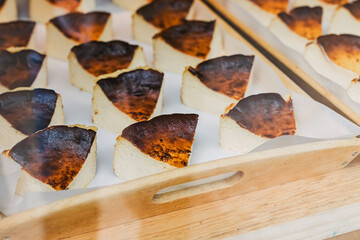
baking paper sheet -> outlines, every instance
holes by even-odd
[[[257,57],[254,66],[254,84],[249,87],[250,94],[269,92],[275,92],[285,95],[290,93],[294,103],[295,115],[297,122],[297,134],[304,137],[286,136],[270,141],[257,149],[263,150],[292,144],[296,144],[314,141],[320,141],[312,138],[324,139],[360,135],[360,128],[324,106],[308,98],[289,91],[283,85],[272,69]],[[7,215],[11,215],[28,209],[95,189],[102,186],[112,185],[123,182],[114,175],[112,164],[116,135],[99,127],[97,142],[98,146],[97,173],[95,178],[86,189],[39,193],[27,193],[24,197],[14,196],[15,188],[19,170],[16,166],[5,166],[4,158],[0,160],[0,185],[1,189],[0,202],[0,211]],[[180,99],[181,75],[165,73],[164,88],[164,103],[163,114],[176,113],[196,113],[200,115],[193,148],[191,165],[236,155],[237,153],[224,150],[219,145],[219,117],[194,110],[183,105]],[[68,78],[69,73],[67,63],[50,58],[48,62],[49,76],[49,83],[48,88],[53,89],[62,95],[66,124],[79,124],[92,125],[91,120],[91,94],[81,91],[70,84]],[[120,12],[113,15],[115,38],[133,43],[140,44],[132,40],[131,33],[131,12]],[[226,34],[224,37],[225,51],[227,55],[238,53],[247,54],[253,54],[245,45]],[[152,64],[152,49],[150,45],[139,44],[144,47],[148,63]],[[45,28],[39,26],[40,46],[44,46]],[[199,15],[209,20],[209,15],[203,10]]]

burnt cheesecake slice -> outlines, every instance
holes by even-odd
[[[198,114],[173,114],[171,115],[161,115],[150,120],[133,124],[123,130],[122,134],[117,138],[117,142],[115,146],[114,159],[113,161],[115,174],[120,178],[125,180],[129,180],[169,170],[188,166],[190,159],[195,132],[198,120]]]
[[[52,90],[46,89],[36,89],[18,88],[18,89],[0,94],[0,149],[8,149],[29,135],[49,126],[64,124],[64,116],[61,96]]]
[[[44,23],[55,17],[66,14],[72,12],[89,12],[95,10],[95,0],[38,0],[30,0],[29,5],[29,10],[30,18],[35,21]]]
[[[16,52],[12,52],[5,50],[0,50],[0,93],[8,91],[20,87],[43,88],[47,87],[47,71],[46,56],[37,52],[33,50],[23,50]]]
[[[208,60],[201,63],[195,68],[191,67],[187,67],[183,74],[183,78],[181,94],[181,98],[183,103],[188,106],[195,109],[217,115],[222,115],[225,111],[226,107],[233,103],[236,103],[245,96],[248,86],[252,80],[252,73],[251,75],[254,60],[254,56],[246,56],[238,54],[239,55],[226,56]]]
[[[163,102],[163,92],[162,87],[164,75],[163,73],[151,68],[139,68],[134,70],[127,70],[116,72],[112,74],[102,76],[97,82],[93,92],[92,117],[94,123],[110,131],[120,134],[124,128],[134,123],[147,120],[161,113]]]
[[[96,170],[96,133],[97,129],[95,127],[75,126],[63,126],[59,125],[50,127],[32,134],[17,144],[9,150],[3,152],[4,157],[14,161],[20,165],[21,170],[16,189],[16,194],[23,195],[27,192],[37,192],[54,191],[81,188],[85,188],[95,176]]]
[[[241,100],[235,105],[229,106],[230,110],[221,116],[220,125],[220,146],[229,150],[242,153],[247,153],[268,140],[284,135],[294,135],[296,131],[296,126],[294,112],[291,98],[283,99],[278,93],[263,93],[265,94],[252,95]]]
[[[168,28],[155,35],[153,40],[154,50],[154,63],[157,68],[163,71],[167,71],[181,74],[184,70],[186,66],[195,66],[204,60],[220,56],[222,52],[222,40],[220,28],[215,21],[208,22],[200,21],[188,21],[182,24]]]
[[[99,42],[101,41],[93,41],[73,47],[71,50],[69,57],[70,81],[73,85],[88,92],[92,92],[96,83],[96,79],[101,75],[113,73],[118,70],[127,69],[131,69],[142,66],[146,66],[146,62],[142,47],[135,45],[131,45],[125,42],[121,41]]]
[[[145,43],[152,44],[152,37],[157,33],[172,26],[175,26],[184,23],[186,19],[192,19],[194,14],[194,9],[193,4],[194,0],[156,0],[138,9],[132,16],[133,20],[132,22],[133,32],[134,39]]]
[[[280,13],[272,22],[269,27],[269,28],[280,41],[289,47],[303,54],[307,43],[313,41],[318,37],[322,35],[322,7],[316,7],[312,8],[308,7],[299,7],[292,10],[288,13],[284,12]]]
[[[47,24],[47,52],[48,56],[63,60],[67,60],[70,51],[73,46],[91,41],[109,41],[113,39],[111,15],[105,12],[92,12],[84,14],[85,13],[74,12],[76,13],[71,13],[51,19]]]
[[[35,26],[36,26],[35,22],[29,21],[14,21],[12,22],[0,23],[0,50],[15,50],[21,48],[25,48],[36,49],[36,41]]]
[[[328,33],[339,34],[350,34],[360,36],[360,1],[356,1],[352,3],[348,3],[337,9],[331,21],[331,22]]]
[[[124,9],[132,11],[136,11],[136,10],[144,5],[148,4],[149,3],[153,1],[151,0],[112,0],[114,4],[115,4]]]
[[[13,21],[17,20],[18,16],[17,9],[17,1],[13,0],[0,0],[0,22],[4,22]]]

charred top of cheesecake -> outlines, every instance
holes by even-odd
[[[110,101],[121,111],[136,121],[141,121],[148,120],[152,115],[157,103],[160,93],[163,80],[164,74],[152,69],[138,69],[123,73],[113,78],[107,78],[99,80],[97,83]]]
[[[26,135],[29,135],[42,129],[48,127],[50,123],[55,110],[57,100],[58,96],[53,90],[45,89],[36,89],[32,90],[24,90],[11,92],[7,92],[0,95],[0,115],[6,119],[15,129]]]
[[[322,2],[329,4],[338,5],[342,5],[348,3],[348,0],[319,0]]]
[[[1,23],[0,24],[0,50],[3,50],[12,47],[25,47],[27,46],[32,35],[34,30],[35,24],[35,22],[29,21],[13,21],[15,22]]]
[[[191,151],[198,119],[198,114],[173,114],[171,115],[161,115],[150,120],[136,123],[129,126],[123,130],[121,137],[127,140],[133,144],[142,152],[157,160],[167,163],[172,166],[177,167],[183,167],[187,166]]]
[[[164,29],[177,25],[184,23],[184,22],[193,3],[193,0],[158,0],[150,3],[142,7],[135,12],[142,16],[146,21],[159,28]]]
[[[175,26],[166,29],[159,33],[154,36],[155,39],[160,37],[167,43],[176,49],[186,54],[197,57],[205,59],[209,52],[215,26],[215,21],[208,22],[200,21],[186,21],[185,23]]]
[[[33,50],[24,50],[17,52],[11,52],[4,50],[0,50],[0,84],[7,88],[11,90],[20,87],[30,87],[33,83],[37,76],[42,66],[45,56]]]
[[[279,94],[273,93],[267,93],[263,94],[253,95],[240,100],[226,115],[238,123],[242,127],[259,136],[269,138],[275,138],[284,135],[294,135],[296,131],[295,117],[294,116],[292,100],[285,101]]]
[[[322,35],[322,13],[323,11],[321,7],[316,7],[312,8],[308,7],[299,7],[290,11],[290,13],[283,12],[278,15],[281,20],[293,31],[299,35],[305,38],[310,40],[314,40],[318,37]]]
[[[75,12],[71,13],[51,19],[50,22],[63,33],[66,37],[71,39],[77,42],[82,43],[94,40],[98,40],[101,36],[108,21],[110,14],[105,12],[92,12],[84,14],[84,13]]]
[[[199,64],[195,69],[191,67],[188,68],[189,72],[198,77],[202,83],[211,89],[227,96],[234,99],[239,100],[243,98],[246,91],[252,67],[253,66],[254,56],[246,56],[238,54],[239,55],[226,56],[213,59],[205,61]]]
[[[81,0],[65,0],[67,1],[61,0],[46,0],[50,3],[58,7],[68,10],[70,12],[72,12],[76,10],[80,4],[81,2]]]
[[[338,35],[330,34],[332,35],[328,35],[320,36],[317,40],[317,42],[324,51],[331,61],[339,66],[351,71],[355,72],[356,74],[360,75],[360,38],[359,36],[350,35],[346,34]]]
[[[102,42],[94,41],[86,43],[73,47],[71,51],[74,53],[79,63],[86,71],[95,76],[99,76],[105,74],[111,73],[119,70],[128,68],[133,58],[135,51],[138,47],[137,45],[131,45],[125,42],[121,41]]]
[[[265,11],[276,15],[278,13],[286,11],[289,3],[289,0],[250,0],[257,5]]]
[[[0,10],[2,8],[6,1],[7,0],[0,0]]]
[[[360,20],[360,1],[355,1],[357,2],[349,3],[345,4],[343,7],[347,9],[356,19]]]
[[[66,190],[70,184],[81,169],[84,163],[87,158],[96,135],[96,132],[92,130],[76,127],[60,126],[53,126],[33,134],[32,134],[17,144],[9,151],[8,155],[19,164],[28,174],[44,183],[48,184],[56,190]]]

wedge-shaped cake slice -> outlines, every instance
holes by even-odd
[[[146,62],[142,47],[135,45],[131,45],[125,42],[121,41],[102,42],[96,41],[93,41],[73,47],[69,56],[70,82],[75,86],[85,91],[92,92],[96,82],[96,80],[100,75],[109,74],[122,69],[131,69],[142,66],[146,66]]]
[[[269,27],[270,31],[274,33],[282,43],[303,54],[307,43],[313,41],[318,37],[322,35],[322,7],[316,7],[312,8],[308,7],[299,7],[292,10],[288,13],[284,12],[280,13],[272,22]]]
[[[220,145],[224,148],[233,151],[243,153],[247,153],[268,140],[284,135],[294,135],[296,131],[296,125],[292,101],[290,97],[284,100],[281,95],[274,93],[266,93],[264,94],[252,95],[241,100],[235,105],[228,107],[231,108],[226,114],[221,115],[220,128]]]
[[[328,33],[339,34],[350,34],[360,36],[360,1],[356,1],[356,2],[346,4],[341,7],[337,9],[331,21],[331,22]]]
[[[49,126],[64,124],[64,116],[61,96],[52,90],[46,89],[36,89],[18,88],[14,90],[0,94],[0,149],[8,149],[29,135]]]
[[[151,0],[112,0],[114,4],[115,4],[124,9],[132,11],[136,11],[139,8],[153,1]]]
[[[195,132],[198,120],[198,114],[173,114],[171,115],[161,115],[150,120],[133,124],[123,130],[122,134],[117,138],[117,142],[115,146],[114,159],[113,161],[115,174],[120,178],[125,180],[129,180],[169,170],[188,166],[190,159]]]
[[[140,68],[133,70],[127,70],[116,72],[112,74],[102,76],[94,88],[93,97],[92,114],[93,122],[98,125],[110,131],[120,134],[124,128],[139,121],[144,121],[160,114],[162,110],[163,100],[162,86],[164,74],[154,69],[148,68]]]
[[[95,0],[38,0],[30,0],[29,5],[29,10],[30,18],[35,21],[44,23],[55,17],[69,13],[74,12],[89,12],[95,10]]]
[[[47,87],[47,71],[46,56],[37,52],[33,50],[23,50],[16,52],[10,52],[6,50],[0,50],[0,93],[8,91],[20,87],[43,88]]]
[[[188,106],[195,109],[217,115],[222,115],[225,111],[226,107],[233,103],[236,103],[245,96],[247,87],[252,80],[252,75],[251,73],[254,60],[254,56],[246,56],[238,54],[238,55],[227,56],[211,59],[200,63],[195,69],[191,67],[187,67],[183,74],[183,78],[181,94],[181,98],[183,103]]]
[[[152,44],[152,40],[153,36],[162,30],[184,23],[186,19],[192,19],[194,14],[194,9],[193,4],[194,0],[156,0],[142,7],[136,11],[133,15],[133,19],[132,23],[134,39],[145,43]]]
[[[96,127],[91,127],[87,128],[83,126],[63,126],[59,125],[50,127],[32,134],[17,144],[11,149],[3,152],[3,156],[20,164],[21,170],[16,189],[16,194],[23,195],[27,192],[37,192],[54,191],[81,188],[85,188],[95,176],[96,170]]]
[[[0,50],[16,50],[20,48],[26,48],[35,49],[36,45],[35,22],[29,21],[14,21],[12,22],[0,23]]]
[[[181,74],[185,69],[186,66],[195,66],[204,60],[220,56],[222,52],[222,40],[220,28],[215,21],[208,22],[200,21],[188,21],[184,23],[164,30],[154,36],[154,61],[156,68],[157,68],[163,71],[167,71]]]
[[[315,71],[347,89],[353,79],[357,78],[360,74],[360,37],[352,35],[326,35],[318,37],[316,41],[308,45],[304,54],[305,57]]]
[[[5,22],[17,20],[18,16],[17,11],[17,1],[15,0],[0,0],[0,22]]]
[[[111,15],[105,12],[91,12],[86,14],[75,12],[76,13],[71,13],[51,19],[47,24],[47,52],[48,56],[60,59],[66,61],[72,47],[79,44],[91,41],[109,41],[113,39]]]

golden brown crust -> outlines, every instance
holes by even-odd
[[[213,59],[205,61],[199,64],[195,69],[191,67],[189,68],[189,72],[198,77],[202,83],[211,89],[227,96],[234,99],[239,100],[243,98],[246,91],[252,67],[253,66],[254,56],[246,56],[238,54],[239,55],[226,56]]]
[[[184,23],[184,22],[193,3],[193,0],[158,0],[150,3],[142,7],[135,12],[142,16],[146,21],[159,28],[164,29]]]
[[[154,36],[154,38],[162,38],[167,43],[176,49],[186,54],[197,57],[205,59],[210,51],[210,47],[212,39],[215,26],[215,21],[208,22],[200,21],[186,21],[185,23],[175,26],[166,29],[159,33]]]
[[[129,72],[122,73],[116,77],[112,78],[107,78],[99,80],[97,83],[108,98],[118,109],[132,118],[137,121],[141,121],[148,120],[152,115],[157,103],[160,93],[163,80],[164,74],[152,69],[137,69]]]
[[[7,88],[11,90],[20,87],[30,87],[33,83],[36,78],[38,73],[42,66],[45,56],[33,50],[24,50],[17,52],[13,53],[5,50],[0,50],[0,84]]]
[[[77,9],[81,2],[81,0],[65,0],[67,1],[61,0],[46,0],[50,3],[58,7],[68,10],[69,12],[73,12]]]
[[[139,150],[153,158],[160,161],[165,162],[174,167],[183,167],[187,166],[191,151],[198,119],[198,114],[173,114],[171,115],[162,115],[154,118],[148,121],[145,121],[133,124],[123,130],[121,137],[127,140],[136,146]]]
[[[33,177],[51,186],[56,190],[66,190],[70,184],[81,169],[84,163],[87,158],[96,135],[96,132],[92,130],[76,127],[60,126],[54,126],[38,132],[31,135],[17,144],[10,150],[9,155],[15,161],[29,174]]]
[[[305,38],[310,40],[314,40],[318,37],[322,35],[322,7],[316,7],[312,8],[308,7],[299,7],[291,10],[289,14],[285,12],[278,14],[279,18],[293,31],[299,35]]]
[[[354,72],[360,75],[360,37],[358,36],[344,34],[342,35],[336,35],[333,34],[329,35],[320,36],[317,40],[317,42],[324,51],[331,61],[339,66]]]
[[[341,5],[348,3],[348,0],[319,0],[321,1],[328,4]]]
[[[360,1],[355,1],[357,2],[349,3],[345,4],[343,7],[350,11],[350,12],[356,19],[360,20]]]
[[[286,101],[279,94],[273,93],[267,93],[263,94],[253,95],[240,100],[235,107],[230,110],[226,115],[235,121],[242,127],[259,136],[269,138],[275,138],[284,135],[294,135],[296,131],[296,126],[293,108],[292,100]]]
[[[289,3],[289,0],[250,0],[254,3],[264,10],[264,11],[277,15],[278,13],[286,11]]]
[[[13,21],[15,22],[0,23],[0,50],[4,50],[11,47],[25,47],[27,46],[32,35],[34,30],[35,24],[35,22],[29,21]]]
[[[105,12],[92,12],[84,14],[78,12],[74,12],[61,16],[51,19],[50,22],[63,33],[66,37],[78,42],[83,43],[94,40],[99,40],[104,30],[110,16],[110,14]]]

